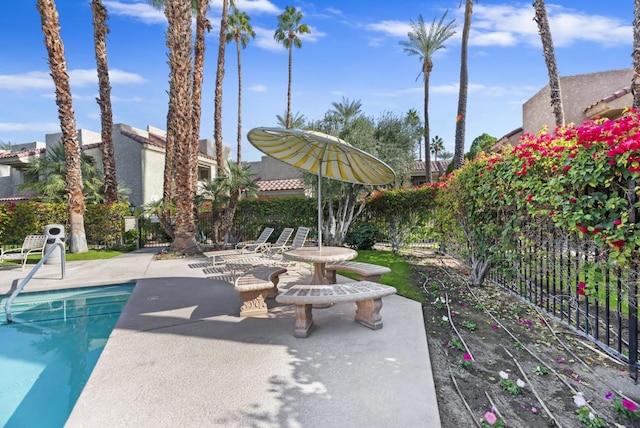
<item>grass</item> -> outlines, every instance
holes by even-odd
[[[65,260],[68,261],[95,260],[112,258],[126,253],[129,251],[119,250],[90,250],[85,253],[72,253],[66,252],[65,256]],[[27,263],[29,265],[34,265],[40,261],[41,257],[38,253],[38,255],[29,255]],[[22,262],[18,260],[8,260],[4,262],[5,265],[14,264],[21,264]]]
[[[424,298],[420,290],[411,282],[412,272],[410,267],[402,256],[393,253],[389,251],[367,250],[358,250],[358,256],[353,260],[356,261],[389,267],[391,272],[381,276],[381,283],[387,285],[394,286],[397,290],[397,294],[402,296],[419,302],[424,303]],[[337,271],[339,274],[353,279],[357,279],[358,275],[346,272]]]

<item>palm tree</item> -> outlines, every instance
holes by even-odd
[[[63,42],[60,33],[59,17],[54,0],[37,0],[36,5],[40,15],[45,45],[47,50],[50,69],[55,88],[56,101],[62,134],[62,142],[65,153],[66,174],[65,178],[68,202],[70,233],[69,245],[71,253],[82,253],[88,251],[84,222],[85,200],[84,201],[82,174],[80,164],[80,149],[78,141],[76,125]]]
[[[473,0],[465,0],[465,7],[461,49],[461,60],[460,75],[458,109],[456,117],[456,128],[454,144],[454,168],[458,168],[462,166],[464,158],[465,132],[466,120],[467,95],[468,91],[468,68],[467,64],[468,48],[468,43],[471,21],[473,10]]]
[[[439,153],[440,157],[440,159],[445,160],[449,160],[453,158],[455,154],[446,150]]]
[[[633,25],[634,31],[633,56],[633,74],[631,86],[633,97],[633,108],[637,108],[640,109],[640,0],[635,0],[634,17]]]
[[[422,64],[421,71],[423,75],[424,87],[424,134],[426,173],[426,182],[431,183],[430,147],[428,107],[429,99],[429,79],[433,66],[432,56],[437,50],[445,48],[444,43],[455,33],[454,26],[455,20],[444,23],[447,13],[446,11],[439,21],[434,20],[428,30],[421,14],[417,22],[411,21],[412,30],[407,35],[409,40],[399,42],[405,52],[409,55],[414,55],[418,56]]]
[[[192,194],[196,193],[198,178],[198,170],[197,166],[198,162],[200,131],[201,117],[202,92],[204,69],[205,43],[205,31],[211,31],[211,26],[206,16],[209,4],[209,0],[192,0],[192,7],[196,15],[196,32],[194,44],[192,95],[192,132],[193,136],[191,142],[192,146],[191,155],[191,178]]]
[[[218,174],[222,174],[224,170],[222,130],[222,102],[223,82],[225,70],[225,54],[227,27],[229,3],[230,0],[222,0],[222,12],[221,16],[218,53],[215,88],[214,111],[214,138],[216,150],[216,161]]]
[[[200,251],[195,236],[195,231],[193,211],[194,190],[191,181],[191,153],[193,146],[190,142],[193,137],[192,126],[192,103],[191,90],[192,86],[191,39],[191,4],[182,0],[166,0],[165,12],[168,22],[168,27],[166,33],[170,71],[169,110],[167,125],[167,141],[172,136],[175,142],[184,142],[176,146],[175,157],[175,181],[176,185],[175,204],[176,209],[174,235],[170,248],[172,253],[189,254]]]
[[[255,181],[255,177],[251,172],[251,167],[248,165],[238,165],[229,161],[228,166],[228,175],[223,178],[224,182],[224,186],[228,192],[229,198],[229,202],[227,207],[224,211],[221,226],[221,231],[223,235],[229,232],[233,223],[238,201],[241,195],[252,196],[257,195],[259,188]]]
[[[109,80],[108,65],[106,47],[106,36],[110,32],[106,22],[108,18],[107,11],[101,0],[92,0],[91,4],[93,15],[94,39],[94,47],[97,66],[97,70],[99,85],[99,97],[97,101],[101,111],[102,158],[104,174],[104,192],[107,202],[117,202],[118,198],[118,187],[112,135],[113,117],[111,102],[111,89]]]
[[[192,169],[190,167],[192,191],[195,194],[197,187],[197,167],[199,148],[199,137],[200,133],[202,93],[205,47],[205,31],[209,32],[212,28],[206,16],[210,0],[192,0],[192,9],[196,16],[196,33],[194,45],[194,59],[192,93],[192,130],[193,134],[191,156]],[[173,210],[174,178],[174,172],[175,142],[172,134],[168,133],[166,138],[163,195],[162,201],[165,208],[158,216],[168,236],[173,238],[173,231],[170,225],[170,217]],[[165,5],[165,0],[149,0],[150,5],[161,10]]]
[[[65,151],[62,144],[52,145],[46,152],[44,156],[36,158],[25,166],[25,171],[38,179],[26,181],[19,186],[20,191],[34,192],[38,200],[46,202],[64,202],[67,195],[65,179],[66,175]],[[92,158],[82,153],[81,158],[81,170],[83,182],[83,190],[85,201],[91,203],[101,203],[106,202],[105,188],[103,178],[100,172],[92,163]]]
[[[300,22],[304,16],[294,6],[287,6],[282,14],[278,16],[278,27],[275,31],[274,38],[277,42],[281,42],[285,48],[289,50],[288,65],[288,82],[287,105],[286,128],[290,129],[292,124],[291,111],[291,95],[292,73],[292,52],[293,46],[301,48],[302,44],[298,34],[309,34],[312,30],[305,24]]]
[[[360,100],[355,101],[351,101],[347,98],[343,97],[341,103],[332,102],[333,109],[329,110],[329,113],[335,115],[344,128],[346,126],[351,122],[351,120],[358,116],[361,112],[362,105]]]
[[[438,137],[437,135],[433,137],[431,147],[431,151],[433,155],[434,153],[434,160],[437,161],[438,159],[438,154],[445,150],[443,139],[439,136]]]
[[[292,116],[291,121],[291,129],[301,129],[305,127],[306,119],[304,115],[299,112]],[[285,128],[287,127],[287,112],[285,112],[284,115],[276,115],[277,122],[280,127]]]
[[[551,102],[556,122],[556,126],[562,126],[565,122],[559,76],[555,56],[553,43],[544,0],[534,0],[533,5],[535,12],[534,20],[537,24],[541,38],[544,56],[548,71]]]
[[[422,123],[417,110],[413,109],[409,109],[405,118],[408,125],[413,129],[415,129],[415,137],[416,144],[419,150],[419,155],[418,159],[422,161],[422,152],[421,141],[423,132],[421,128],[422,128]]]
[[[236,41],[238,76],[238,110],[237,114],[238,118],[237,129],[237,158],[236,162],[239,167],[241,163],[242,116],[241,114],[242,110],[241,106],[242,100],[242,84],[241,61],[241,51],[240,47],[245,48],[250,38],[255,38],[255,33],[250,24],[250,17],[244,12],[240,12],[237,8],[233,7],[233,13],[229,16],[228,25],[228,31],[226,37],[227,42]]]

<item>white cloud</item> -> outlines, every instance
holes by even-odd
[[[337,16],[343,16],[343,12],[340,10],[336,8],[330,7],[328,7],[324,10],[331,14]]]
[[[36,122],[20,123],[4,122],[0,122],[0,131],[9,132],[31,131],[41,133],[60,132],[60,124],[53,122]]]
[[[409,31],[411,31],[411,26],[409,22],[398,21],[392,20],[386,20],[366,25],[366,28],[370,30],[384,33],[391,36],[406,37]]]
[[[0,89],[13,90],[42,89],[53,89],[54,85],[50,74],[46,72],[35,71],[20,74],[8,75],[0,75]],[[77,69],[68,71],[71,87],[84,87],[97,84],[97,73],[95,69]],[[110,69],[109,74],[111,84],[138,84],[147,81],[143,77],[135,73],[132,73],[117,69]]]
[[[483,46],[511,46],[520,43],[536,46],[540,46],[540,38],[537,25],[533,19],[535,15],[533,7],[529,4],[523,4],[516,6],[503,5],[489,6],[480,3],[474,7],[472,30],[475,34],[469,41],[470,45]],[[630,44],[632,40],[632,26],[626,24],[618,19],[595,15],[589,15],[579,11],[552,4],[547,4],[547,13],[553,39],[554,47],[568,47],[579,41],[593,42],[605,46],[624,44]]]
[[[237,0],[236,3],[237,8],[242,11],[249,13],[247,14],[254,13],[277,14],[281,13],[281,10],[271,2],[267,0]]]
[[[266,92],[267,90],[267,86],[262,84],[256,84],[248,87],[247,90],[255,92]]]
[[[147,24],[164,24],[167,22],[163,10],[157,9],[147,3],[125,3],[120,1],[110,0],[105,0],[104,4],[107,9],[109,14],[115,16],[121,16],[133,18]]]
[[[256,34],[255,40],[254,44],[258,47],[266,50],[286,52],[283,47],[280,43],[275,41],[273,37],[274,30],[261,27],[253,27]]]

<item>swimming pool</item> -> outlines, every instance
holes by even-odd
[[[119,284],[115,285],[21,294],[14,302],[12,308],[14,322],[7,325],[4,311],[5,297],[0,300],[0,427],[63,427],[90,374],[133,289],[134,284]]]

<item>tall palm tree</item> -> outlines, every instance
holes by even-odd
[[[193,145],[189,143],[193,137],[192,128],[192,72],[191,53],[192,49],[191,32],[191,3],[184,0],[166,0],[165,12],[168,22],[168,26],[166,34],[170,71],[169,110],[167,126],[167,140],[172,136],[175,142],[183,142],[176,145],[175,158],[175,181],[176,185],[175,204],[176,209],[174,235],[173,240],[170,246],[170,251],[174,253],[188,254],[198,252],[199,248],[195,236],[195,231],[193,211],[194,190],[191,184],[191,153]]]
[[[633,54],[632,52],[633,62],[633,73],[631,86],[633,97],[633,107],[640,109],[640,0],[635,0],[634,17],[633,25],[634,31]]]
[[[298,35],[311,33],[310,28],[305,24],[300,22],[303,17],[302,13],[292,6],[287,6],[282,14],[278,16],[278,27],[275,31],[274,38],[277,42],[281,42],[285,48],[289,50],[288,63],[288,81],[287,104],[286,128],[290,129],[292,124],[291,111],[291,97],[292,75],[292,54],[293,46],[301,48],[302,44]]]
[[[191,165],[194,167],[190,168],[192,192],[196,191],[198,178],[196,165],[198,161],[201,117],[201,108],[205,47],[205,32],[211,31],[211,25],[206,16],[210,0],[192,0],[191,3],[193,12],[196,16],[196,32],[194,45],[192,97],[192,129],[193,137],[191,141],[192,146],[191,155]],[[173,210],[173,204],[175,167],[174,162],[176,147],[173,134],[168,133],[166,138],[163,195],[162,201],[165,208],[158,216],[167,234],[173,239],[173,232],[170,222],[170,217]],[[158,9],[164,8],[166,0],[148,0],[151,5]]]
[[[333,109],[329,110],[329,114],[334,114],[342,125],[343,127],[348,125],[351,120],[358,116],[361,112],[362,105],[360,100],[349,101],[348,98],[343,97],[340,103],[336,102],[332,102]]]
[[[429,79],[433,66],[432,55],[438,50],[446,48],[444,44],[449,38],[455,34],[454,26],[455,20],[445,23],[447,12],[445,12],[441,18],[436,22],[435,18],[428,29],[421,14],[417,22],[411,21],[411,26],[412,30],[407,34],[409,40],[404,40],[399,42],[405,52],[409,55],[417,55],[421,63],[421,74],[423,74],[424,90],[424,142],[425,146],[426,182],[431,183],[430,147],[428,105],[429,103]]]
[[[544,56],[548,71],[551,102],[556,123],[556,126],[562,126],[565,122],[561,91],[560,82],[555,56],[551,32],[547,16],[544,0],[534,0],[533,5],[535,12],[534,20],[537,24],[541,38]]]
[[[419,155],[418,159],[422,161],[422,150],[421,143],[422,135],[423,131],[421,130],[422,124],[421,119],[416,109],[409,109],[406,115],[405,119],[407,123],[411,128],[416,130],[415,135],[415,141],[417,146],[419,150]]]
[[[241,164],[241,150],[242,128],[242,83],[241,60],[241,45],[244,49],[251,38],[255,38],[255,33],[250,24],[250,17],[244,12],[240,12],[236,7],[232,7],[233,13],[229,16],[228,25],[228,30],[226,38],[227,42],[235,41],[236,45],[238,76],[238,90],[237,133],[237,157],[236,162],[239,167]]]
[[[473,0],[465,0],[465,5],[464,20],[461,47],[461,60],[459,90],[458,109],[456,117],[456,128],[454,144],[454,168],[460,168],[464,160],[464,155],[466,116],[468,85],[468,68],[467,64],[468,48],[468,43],[471,21],[473,10]]]
[[[437,135],[433,137],[431,146],[431,150],[434,155],[434,160],[437,161],[438,159],[438,154],[444,151],[445,148],[443,139],[439,136],[438,137]]]
[[[304,115],[299,112],[292,116],[290,125],[292,129],[300,129],[304,128],[306,123],[306,119]],[[283,128],[287,128],[287,114],[285,111],[284,115],[276,115],[276,119],[279,126]]]
[[[191,185],[193,194],[197,191],[198,171],[197,165],[198,163],[199,145],[201,118],[202,92],[204,69],[205,43],[205,31],[211,31],[211,26],[206,16],[209,4],[209,0],[192,0],[192,7],[196,15],[196,32],[194,44],[192,95],[192,132],[193,136],[191,142],[192,146],[191,153]]]
[[[223,82],[225,70],[225,54],[228,14],[229,4],[230,0],[222,0],[222,12],[221,16],[216,76],[214,107],[214,139],[216,150],[216,161],[218,174],[224,173],[223,147],[222,134],[222,104]]]
[[[70,231],[69,247],[71,253],[82,253],[88,251],[84,222],[85,202],[84,198],[79,146],[68,74],[63,42],[60,33],[59,17],[54,0],[36,0],[36,6],[40,15],[44,41],[48,54],[48,60],[52,78],[54,83],[62,136],[62,142],[65,152],[66,174],[65,178],[67,191]]]
[[[106,47],[106,37],[109,32],[109,29],[106,23],[108,18],[107,11],[101,0],[92,0],[91,4],[93,15],[94,39],[94,47],[97,66],[97,72],[99,84],[99,97],[97,101],[101,111],[102,158],[104,174],[104,192],[107,202],[117,202],[118,198],[118,186],[116,174],[116,169],[112,135],[113,117],[111,102],[111,90],[109,78],[108,65]]]

